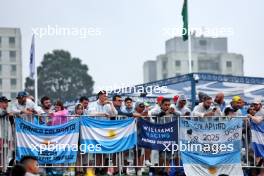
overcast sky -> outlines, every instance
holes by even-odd
[[[183,0],[82,0],[55,0],[47,0],[43,1],[37,0],[0,0],[1,7],[0,14],[1,18],[0,23],[0,27],[16,27],[20,28],[22,33],[23,65],[23,73],[24,79],[29,73],[28,65],[29,59],[29,50],[31,41],[32,29],[41,28],[54,27],[83,28],[92,28],[100,32],[96,35],[94,34],[85,38],[81,38],[81,36],[60,36],[45,36],[36,38],[36,54],[37,66],[41,62],[44,53],[49,52],[55,49],[61,49],[68,50],[75,57],[79,57],[89,68],[89,74],[92,75],[97,87],[121,84],[133,84],[142,83],[143,79],[143,61],[153,59],[159,54],[164,53],[164,41],[172,37],[164,33],[164,29],[173,28],[178,28],[182,26],[181,11]],[[264,0],[189,0],[190,22],[190,27],[233,28],[234,35],[228,37],[228,46],[229,52],[240,53],[244,55],[244,65],[245,75],[250,76],[257,76],[264,77],[263,61],[264,37],[263,32],[264,22],[263,24],[264,15],[263,10],[264,4]]]

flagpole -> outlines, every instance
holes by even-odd
[[[38,76],[36,62],[36,52],[35,54],[36,49],[35,34],[33,34],[34,36],[33,35],[34,39],[34,74],[35,72],[34,77],[34,88],[35,92],[34,90],[35,94],[35,102],[37,105],[38,101]]]
[[[34,70],[35,68],[35,78],[34,82],[35,84],[34,83],[35,91],[35,103],[38,103],[38,76],[36,64]]]
[[[190,25],[189,26],[190,22],[189,7],[188,0],[187,1],[187,9],[188,25],[188,32],[187,30],[188,34],[188,55],[189,69],[189,73],[192,73],[192,55],[191,40],[191,36],[192,38],[191,34]]]
[[[189,67],[189,73],[192,73],[192,55],[191,51],[192,53],[191,48],[191,35],[189,35],[188,39],[189,37],[188,42],[188,53]]]

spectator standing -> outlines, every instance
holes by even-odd
[[[128,113],[132,113],[134,110],[133,105],[133,101],[130,97],[126,97],[124,101],[124,105],[125,105],[122,109],[122,111]]]
[[[88,111],[89,115],[93,116],[97,116],[94,118],[105,120],[110,118],[108,117],[115,117],[118,113],[115,108],[112,102],[108,100],[107,94],[105,90],[101,91],[97,94],[97,101],[96,101],[92,103],[91,104]]]
[[[242,106],[242,104],[241,97],[239,96],[233,96],[231,103],[230,101],[230,106],[227,107],[230,107],[232,110],[233,108],[233,110],[235,114],[235,116],[241,116],[243,115],[241,110]]]
[[[8,107],[8,103],[12,101],[8,99],[4,96],[1,96],[0,99],[0,118],[5,117],[7,115],[8,115],[7,109]]]
[[[158,96],[156,100],[156,105],[149,111],[149,115],[153,113],[157,114],[155,113],[160,112],[160,107],[161,103],[164,98],[163,96]]]
[[[27,98],[28,96],[28,94],[26,92],[22,91],[23,92],[19,92],[16,98],[18,99],[13,103],[12,109],[11,107],[11,112],[15,115],[25,118],[27,120],[31,121],[33,120],[32,115],[35,114],[41,114],[43,113],[43,109],[42,111],[41,107],[37,106],[31,99]]]
[[[54,108],[55,112],[53,112],[50,114],[49,115],[51,118],[51,123],[49,123],[49,125],[54,126],[54,125],[58,125],[66,123],[68,121],[67,117],[68,113],[68,111],[64,106],[62,101],[58,100],[57,100],[54,105]]]
[[[262,104],[260,99],[255,99],[252,104],[251,108],[253,108],[252,112],[248,114],[248,117],[254,122],[259,125],[263,125],[264,119],[264,111],[262,107]],[[262,162],[263,158],[261,157],[256,157],[256,163],[259,163],[257,164],[261,165],[263,164]]]
[[[93,102],[89,107],[88,112],[89,115],[94,116],[95,116],[96,119],[101,120],[109,120],[112,118],[117,116],[118,114],[118,113],[114,106],[112,102],[108,100],[107,93],[107,92],[103,90],[97,93],[97,101]],[[102,165],[100,164],[105,161],[103,161],[105,155],[99,154],[98,154],[95,156],[96,160],[96,165]],[[95,173],[98,174],[103,174],[105,173],[105,169],[96,168]],[[113,174],[112,169],[113,171],[112,167],[110,167],[106,170],[111,170],[111,173],[109,171],[108,174],[109,174]]]
[[[38,123],[42,124],[46,124],[51,123],[51,119],[48,115],[52,113],[52,107],[51,109],[52,105],[51,100],[48,96],[45,96],[41,98],[40,103],[41,101],[41,105],[42,111],[43,111],[42,116],[39,117],[39,119]]]
[[[114,95],[113,98],[113,104],[118,114],[118,115],[122,116],[131,117],[141,117],[142,115],[143,114],[132,112],[126,112],[122,111],[122,103],[123,101],[121,96],[119,95]]]
[[[175,106],[173,106],[175,107],[171,106],[172,107],[175,109],[175,112],[182,116],[186,116],[190,115],[191,110],[187,107],[187,99],[185,95],[180,95],[178,98],[178,100]]]
[[[11,134],[11,126],[9,125],[8,116],[9,115],[7,111],[8,105],[8,103],[12,100],[7,99],[5,96],[1,96],[0,99],[0,165],[4,165],[4,163],[3,163],[8,156],[8,152],[6,151],[9,151],[8,148],[10,142],[9,138],[11,138],[12,137],[8,134]],[[1,168],[0,171],[1,173]]]
[[[217,93],[214,100],[214,106],[220,109],[222,113],[223,111],[224,113],[224,111],[226,107],[226,102],[224,100],[224,93],[222,92],[218,93]]]
[[[82,104],[83,108],[83,115],[88,115],[88,110],[89,100],[86,96],[82,96],[81,98],[80,96],[79,103]]]
[[[150,161],[151,150],[146,148],[139,148],[138,152],[138,156],[135,156],[139,158],[138,161],[138,165],[152,166],[152,163]],[[145,111],[145,106],[143,102],[136,102],[135,105],[135,109],[134,113],[137,113],[142,114],[142,118],[144,118],[148,115],[148,111],[146,109]],[[144,171],[145,171],[144,168],[136,168],[138,169],[137,171],[137,175],[140,176],[141,176]],[[148,119],[148,117],[145,118]],[[135,160],[134,163],[136,163]],[[145,154],[145,158],[144,156]]]
[[[210,106],[212,105],[212,98],[210,96],[206,96],[203,98],[203,102],[199,103],[198,105],[194,107],[194,109],[192,113],[193,116],[198,117],[208,117],[217,116],[221,116],[221,114],[220,110],[215,107]]]
[[[249,115],[248,113],[248,117],[254,121],[256,123],[260,123],[264,121],[264,109],[262,108],[262,104],[260,99],[255,99],[253,103],[252,103],[255,114],[255,115],[250,113]]]
[[[52,105],[51,100],[48,96],[45,96],[41,98],[41,103],[42,109],[45,115],[46,114],[52,113],[52,108],[51,110]]]

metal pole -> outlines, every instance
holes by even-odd
[[[196,80],[195,82],[194,75],[192,74],[190,74],[191,80],[191,96],[192,108],[193,110],[195,106],[196,96]]]

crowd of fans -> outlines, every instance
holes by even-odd
[[[110,101],[106,91],[100,91],[97,95],[97,100],[90,103],[88,98],[84,96],[80,98],[74,109],[70,110],[65,107],[63,102],[59,100],[53,103],[49,97],[45,96],[40,99],[40,106],[34,101],[34,97],[30,96],[27,92],[22,91],[18,93],[16,100],[12,105],[9,112],[8,104],[10,100],[3,96],[0,97],[0,117],[4,117],[8,115],[10,117],[21,117],[38,124],[51,126],[65,123],[70,120],[85,115],[92,116],[97,119],[112,120],[118,119],[124,117],[144,118],[154,123],[165,123],[171,121],[175,118],[187,116],[198,117],[202,119],[212,120],[222,117],[227,118],[242,117],[247,124],[249,119],[257,123],[261,123],[264,119],[264,112],[261,100],[257,99],[246,105],[242,97],[235,95],[229,103],[225,101],[224,93],[219,93],[212,97],[204,93],[198,93],[199,100],[196,104],[192,111],[186,95],[178,95],[171,98],[171,99],[160,96],[156,98],[156,104],[152,104],[142,101],[134,102],[132,98],[128,97],[123,97],[119,95],[114,95]],[[169,166],[170,160],[164,162],[164,158],[160,156],[158,151],[147,149],[142,149],[139,158],[139,164],[142,165],[151,166],[164,163]],[[31,165],[35,161],[34,157],[29,157],[24,160],[20,164],[13,168],[14,172],[17,170],[25,172],[27,176],[36,174]],[[134,174],[141,175],[145,168],[126,168],[127,174]],[[258,165],[262,165],[262,158],[257,158],[256,161]],[[98,166],[102,161],[102,157],[99,156],[96,161]],[[170,168],[166,168],[164,172],[168,173]],[[130,151],[125,154],[130,155],[131,151]],[[14,123],[12,119],[10,123]],[[2,137],[0,132],[0,138]],[[107,173],[110,175],[113,173]]]

